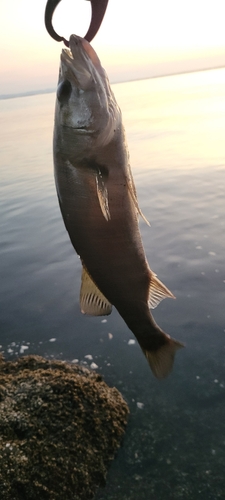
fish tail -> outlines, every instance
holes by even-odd
[[[145,355],[153,373],[158,379],[162,379],[166,377],[172,370],[176,351],[184,346],[184,344],[172,338],[168,335],[162,332],[161,333],[164,337],[164,344],[154,350],[150,350],[142,349]]]

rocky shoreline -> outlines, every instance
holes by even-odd
[[[120,445],[125,429],[129,412],[128,406],[117,389],[108,387],[100,375],[86,368],[60,361],[50,361],[38,356],[25,356],[13,361],[0,360],[0,498],[7,500],[86,500],[93,498],[99,486],[104,484],[108,467]]]

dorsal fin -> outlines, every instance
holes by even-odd
[[[165,298],[171,298],[175,299],[175,297],[165,285],[157,278],[156,274],[152,272],[149,290],[149,295],[148,302],[150,309],[152,309],[156,308],[159,303]]]
[[[130,194],[138,214],[142,217],[142,219],[146,222],[149,227],[151,225],[144,215],[141,210],[138,203],[136,190],[132,174],[130,166],[130,164],[128,164],[128,174],[126,177],[128,187]]]
[[[82,273],[82,277],[80,295],[80,302],[81,312],[84,314],[88,314],[93,316],[97,316],[108,315],[112,312],[112,306],[95,284],[88,273],[83,266]]]

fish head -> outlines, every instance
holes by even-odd
[[[69,43],[69,49],[62,50],[57,92],[56,109],[56,119],[57,125],[68,128],[76,135],[87,137],[97,146],[102,146],[109,143],[116,131],[121,120],[121,113],[109,84],[107,75],[101,64],[97,54],[87,40],[75,35],[71,35]]]

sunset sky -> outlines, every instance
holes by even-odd
[[[172,73],[225,65],[224,0],[154,0],[109,0],[107,11],[99,32],[92,43],[100,58],[112,82],[128,80]],[[44,13],[46,0],[0,0],[0,17],[1,21],[0,38],[0,95],[24,92],[31,90],[39,90],[55,88],[58,74],[59,57],[63,44],[54,41],[48,34],[44,25]],[[87,0],[61,0],[54,16],[53,24],[56,31],[66,37],[73,33],[84,36],[89,26],[91,7]]]

